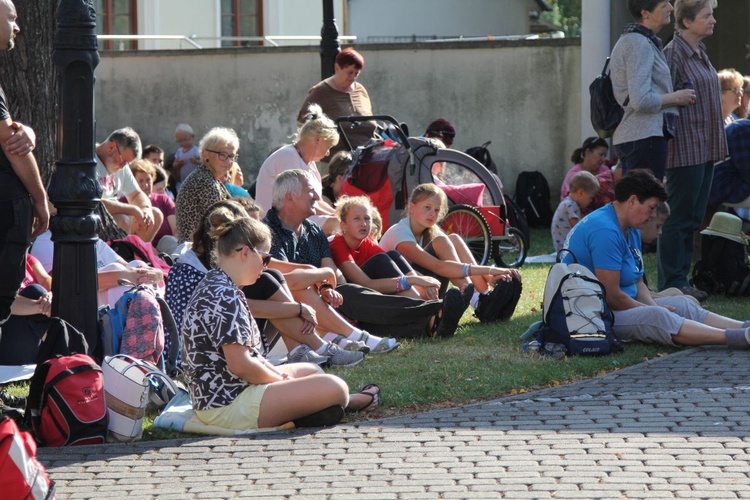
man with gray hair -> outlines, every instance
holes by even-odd
[[[106,141],[96,146],[96,174],[102,189],[102,204],[113,217],[119,226],[129,234],[135,234],[148,243],[152,241],[163,221],[163,215],[159,209],[152,206],[149,197],[143,192],[130,169],[126,168],[130,162],[140,157],[142,149],[139,136],[132,128],[127,127],[113,131]]]
[[[27,251],[32,238],[46,231],[49,223],[49,214],[46,198],[46,194],[35,158],[31,153],[33,149],[33,141],[26,140],[20,150],[10,146],[21,136],[13,138],[19,130],[12,120],[4,91],[0,88],[0,265],[3,269],[0,273],[0,326],[8,319],[11,313],[11,308],[24,277]],[[9,0],[0,0],[0,50],[12,50],[15,45],[14,38],[21,31],[16,23],[17,15],[14,4]]]
[[[280,261],[278,269],[285,274],[294,271],[294,276],[289,283],[293,294],[310,287],[317,290],[321,300],[309,305],[315,309],[319,320],[332,312],[328,306],[357,321],[358,326],[346,337],[350,341],[364,341],[373,353],[389,352],[399,345],[393,338],[379,338],[364,329],[382,336],[397,330],[402,337],[418,338],[423,336],[431,319],[442,310],[442,300],[429,301],[397,295],[389,295],[355,284],[347,283],[343,275],[334,263],[327,237],[321,228],[307,219],[315,211],[315,203],[319,198],[305,170],[289,170],[281,173],[274,182],[272,206],[263,220],[271,229],[272,237],[271,255]]]

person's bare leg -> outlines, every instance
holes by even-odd
[[[113,218],[119,227],[128,234],[131,234],[131,231],[133,223],[133,218],[125,214],[112,214]]]
[[[151,210],[154,221],[153,225],[147,228],[143,223],[143,222],[133,218],[130,234],[134,234],[140,237],[144,242],[151,242],[162,225],[164,217],[161,211],[157,208],[153,207]]]
[[[336,404],[346,408],[349,403],[348,387],[342,379],[329,374],[313,374],[302,378],[273,383],[266,389],[261,402],[258,421],[259,428],[277,426],[315,413]]]
[[[454,242],[450,235],[443,236],[441,235],[432,240],[431,244],[438,258],[442,260],[449,260],[472,264],[476,264],[475,260],[461,238],[457,237],[461,242],[466,250],[466,254],[460,255]],[[486,292],[488,288],[486,281],[482,276],[473,276],[470,278],[459,278],[451,279],[451,282],[461,290],[464,290],[470,282],[474,284],[475,290],[480,293]]]
[[[680,345],[722,345],[726,344],[726,334],[725,329],[718,328],[690,320],[685,320],[677,335],[673,335],[673,340]]]
[[[305,344],[315,351],[323,345],[323,341],[316,333],[308,334],[301,333],[304,320],[296,316],[295,318],[278,318],[270,320],[274,327],[278,330],[287,349],[290,352],[300,344]],[[292,302],[295,300],[286,285],[283,283],[281,288],[268,298],[269,301],[286,302]],[[251,306],[251,312],[257,317],[262,317],[254,313]],[[248,301],[249,305],[253,301]]]
[[[704,321],[704,324],[718,328],[723,329],[737,329],[742,328],[743,322],[739,321],[713,313],[709,312]]]
[[[331,332],[348,337],[351,333],[354,327],[349,323],[323,300],[310,288],[292,291],[295,300],[302,302],[310,306],[315,310],[318,323],[318,330],[326,333]]]

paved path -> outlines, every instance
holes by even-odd
[[[40,450],[39,455],[57,482],[59,498],[98,498],[126,496],[170,498],[298,497],[311,498],[498,498],[750,498],[750,353],[718,349],[691,349],[584,382],[489,402],[405,417],[340,426],[315,432],[274,433],[247,438],[210,438]]]

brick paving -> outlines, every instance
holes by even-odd
[[[472,405],[402,417],[349,424],[316,431],[301,430],[246,437],[189,439],[42,450],[38,454],[55,480],[59,498],[97,498],[131,496],[138,498],[197,498],[216,499],[241,497],[274,498],[552,498],[750,498],[750,352],[698,347],[583,382]]]

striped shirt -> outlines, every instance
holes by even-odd
[[[683,167],[724,160],[728,154],[728,150],[721,109],[721,86],[715,69],[708,59],[704,44],[700,43],[697,49],[694,49],[676,32],[673,40],[665,47],[664,52],[671,71],[674,89],[683,89],[685,82],[692,82],[696,93],[696,104],[680,108],[676,136],[669,144],[667,168]]]

